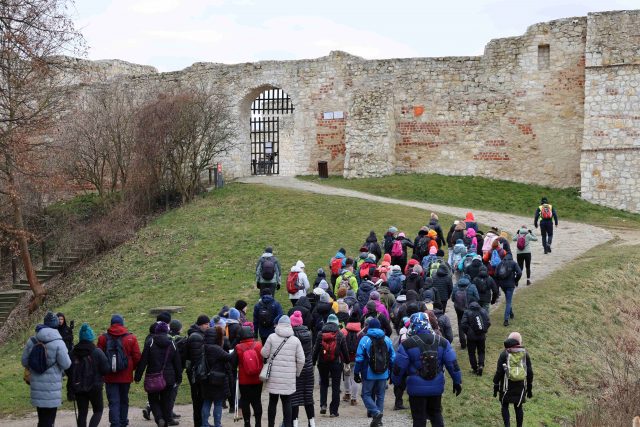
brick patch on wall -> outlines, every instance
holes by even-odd
[[[511,160],[507,152],[490,152],[481,152],[473,156],[473,160],[490,161],[506,161]]]

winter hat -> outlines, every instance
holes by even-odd
[[[182,328],[182,323],[178,320],[173,318],[169,324],[169,328],[171,332],[176,333],[176,334],[180,332]]]
[[[272,289],[268,288],[264,287],[260,292],[260,296],[272,295],[271,290]]]
[[[295,265],[297,267],[301,269],[304,269],[305,268],[305,264],[300,260],[298,260]]]
[[[344,255],[346,255],[346,250],[343,248],[341,248],[337,251],[343,254]]]
[[[369,301],[368,301],[365,307],[366,307],[368,315],[370,313],[376,313],[377,311],[377,307],[375,303],[375,301],[371,300]]]
[[[240,332],[240,339],[243,340],[249,339],[253,339],[254,335],[252,328],[248,326],[243,326]]]
[[[374,254],[370,253],[369,253],[367,257],[367,260],[371,260],[374,264],[376,261],[376,256]]]
[[[351,266],[355,263],[354,262],[353,258],[349,257],[347,258],[346,258],[345,262],[345,266]]]
[[[44,322],[43,322],[45,326],[50,328],[57,329],[59,325],[59,321],[57,316],[52,312],[48,311],[45,316],[44,318]]]
[[[437,214],[432,212],[430,215],[430,218],[433,220],[439,221],[437,220],[439,219]]]
[[[400,232],[398,235],[398,237],[405,238],[403,237],[407,237],[406,236],[404,232]]]
[[[124,325],[124,320],[122,315],[118,314],[113,314],[111,318],[111,325],[117,324]]]
[[[438,251],[438,249],[434,246],[432,246],[429,250],[429,254],[432,255],[436,255]]]
[[[456,244],[464,244],[464,243],[463,239],[457,239],[456,242]]]
[[[405,294],[401,294],[396,297],[396,301],[399,302],[405,302],[406,300],[406,296]]]
[[[433,333],[433,330],[428,319],[428,317],[425,313],[419,312],[420,313],[415,313],[410,317],[411,327],[412,333],[417,334],[423,332]]]
[[[327,319],[327,323],[333,323],[337,325],[339,324],[339,322],[337,316],[334,314],[330,314]]]
[[[282,315],[278,320],[278,325],[291,325],[291,322],[289,316],[285,315]]]
[[[319,288],[326,291],[329,287],[327,281],[324,279],[322,279],[319,284],[318,287]]]
[[[79,333],[79,340],[82,341],[94,341],[96,337],[94,332],[88,323],[84,322],[81,326]]]
[[[203,314],[199,316],[198,317],[196,321],[196,325],[199,326],[210,323],[210,318],[206,315]]]
[[[346,295],[351,297],[355,297],[356,295],[355,291],[351,289],[348,289]]]
[[[368,323],[369,330],[370,329],[380,329],[381,327],[380,321],[376,318],[371,317]]]
[[[437,237],[437,232],[434,230],[429,230],[427,234],[427,235],[433,239],[436,239]]]
[[[330,303],[330,296],[325,292],[323,292],[320,296],[320,302],[325,303]]]
[[[398,265],[393,265],[391,268],[392,271],[401,271],[401,267]]]
[[[235,304],[235,309],[237,309],[239,311],[243,311],[248,305],[246,301],[242,300],[238,300]]]
[[[273,251],[273,248],[271,246],[267,246],[265,249],[265,253],[271,253],[272,255]]]
[[[415,264],[412,270],[414,273],[421,274],[423,273],[423,270],[420,264]]]
[[[320,277],[326,277],[326,274],[323,268],[319,268],[317,272],[317,276]]]
[[[294,327],[302,325],[303,323],[302,313],[297,310],[291,315],[290,320],[291,326]]]
[[[398,232],[398,231],[397,227],[393,226],[391,226],[390,228],[389,226],[388,232],[392,233],[394,234]]]
[[[157,321],[159,322],[156,322],[155,328],[154,330],[156,334],[167,334],[169,331],[169,325],[166,323],[162,321]]]
[[[391,260],[391,255],[389,254],[384,254],[383,259],[383,263],[386,263],[390,264]]]
[[[325,292],[322,288],[318,287],[317,287],[313,290],[313,294],[320,296],[323,294],[325,294]]]
[[[235,320],[239,320],[240,316],[240,312],[235,308],[231,308],[229,311],[229,319]]]
[[[380,295],[378,291],[372,291],[369,296],[369,299],[373,301],[377,300],[379,301],[380,299]]]
[[[467,212],[466,214],[465,221],[468,222],[474,222],[475,220],[474,216],[472,212]]]
[[[156,320],[156,321],[160,321],[169,324],[171,320],[171,315],[169,312],[165,311],[164,311],[157,315]]]
[[[476,233],[475,229],[471,228],[467,230],[467,236],[471,238],[474,237],[476,237]]]
[[[218,316],[224,318],[228,318],[229,311],[229,307],[225,304],[218,313]]]
[[[367,253],[369,252],[369,248],[365,245],[362,245],[359,250],[359,252],[363,253]]]
[[[541,204],[546,204],[548,203],[548,199],[546,197],[542,197],[541,200]]]
[[[512,339],[516,340],[519,344],[520,345],[522,345],[522,337],[520,333],[518,332],[513,332],[509,334],[508,339]]]

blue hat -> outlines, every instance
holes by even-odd
[[[86,322],[81,325],[81,327],[79,331],[79,340],[82,341],[94,341],[96,337],[94,332],[87,322],[86,324]]]
[[[124,320],[121,314],[113,314],[111,320],[111,325],[116,324],[124,325]]]
[[[368,325],[369,329],[375,329],[373,328],[380,329],[381,327],[380,321],[376,318],[370,318]]]
[[[43,324],[47,327],[55,329],[57,329],[59,325],[59,319],[53,312],[49,311],[45,315]]]
[[[425,332],[429,333],[433,333],[431,325],[426,314],[422,312],[418,312],[413,314],[410,318],[411,328],[413,334],[425,333]]]
[[[155,333],[158,334],[168,334],[169,330],[169,325],[166,323],[162,321],[158,321],[155,325]]]
[[[239,320],[240,316],[240,312],[235,308],[231,308],[228,315],[229,319],[235,320]]]

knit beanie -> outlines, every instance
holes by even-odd
[[[43,322],[45,326],[50,328],[57,329],[59,325],[59,321],[57,316],[52,312],[48,311],[45,316],[44,318],[44,322]]]
[[[317,272],[317,276],[320,277],[326,277],[326,274],[323,268],[319,268]]]
[[[111,325],[117,324],[124,325],[124,320],[122,315],[118,314],[113,314],[111,320]]]
[[[324,293],[320,295],[320,302],[326,303],[330,303],[330,296],[326,293]]]
[[[368,314],[377,312],[377,308],[375,302],[370,300],[371,301],[368,301],[365,307],[366,307]]]
[[[303,320],[302,315],[300,311],[297,310],[291,315],[290,320],[291,326],[294,327],[299,326],[303,324]]]
[[[381,327],[380,321],[376,318],[371,317],[368,323],[369,330],[370,329],[380,329]]]
[[[81,326],[79,333],[79,340],[82,341],[91,341],[91,342],[95,340],[95,334],[91,327],[90,327],[88,323],[84,322]]]
[[[320,296],[326,292],[322,289],[323,288],[317,287],[313,290],[313,294],[317,296]]]
[[[171,320],[171,315],[169,312],[165,311],[157,315],[156,320],[156,321],[161,322],[163,322],[169,324]]]
[[[199,326],[210,323],[210,319],[207,315],[203,314],[199,316],[198,317],[196,321],[196,325]]]
[[[170,331],[176,334],[180,332],[182,328],[182,324],[179,320],[175,319],[172,319],[169,324],[169,327]]]
[[[235,320],[239,320],[240,316],[240,312],[235,308],[231,308],[228,315],[229,317],[229,319]]]
[[[341,248],[337,251],[343,254],[344,255],[346,255],[346,250],[343,248]]]
[[[169,325],[166,323],[162,321],[158,321],[157,323],[156,321],[155,332],[157,334],[167,334],[169,331]]]
[[[246,301],[242,300],[238,300],[235,304],[235,308],[239,311],[243,311],[247,306],[248,305]]]
[[[285,315],[281,315],[278,321],[278,325],[291,325],[291,322],[289,316]]]
[[[394,234],[398,232],[398,231],[397,227],[393,226],[389,227],[388,231],[389,233],[393,233]]]
[[[391,258],[390,254],[384,254],[383,259],[383,261],[381,262],[385,263],[390,264],[391,260]]]
[[[369,299],[372,300],[380,300],[380,295],[378,291],[372,291],[370,294]]]
[[[333,323],[337,325],[339,324],[339,322],[337,316],[334,314],[330,314],[327,319],[327,323]]]
[[[329,287],[327,281],[323,279],[322,279],[319,284],[318,287],[326,291]]]

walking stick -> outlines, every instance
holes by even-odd
[[[239,375],[237,370],[236,372],[235,393],[235,400],[234,405],[235,403],[234,423],[242,419],[239,414]]]
[[[77,413],[76,404],[75,397],[73,401],[74,412],[76,423],[77,426],[78,424],[78,417]]]

